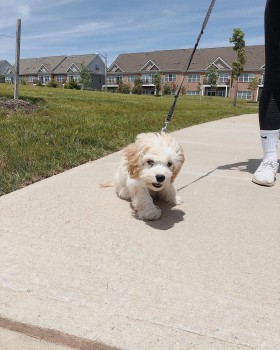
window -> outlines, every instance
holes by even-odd
[[[238,91],[237,94],[237,98],[241,99],[250,100],[252,99],[252,92],[250,91]]]
[[[142,89],[142,92],[140,92],[144,95],[153,95],[154,94],[154,90],[148,89]]]
[[[34,76],[28,76],[28,81],[29,83],[33,83],[36,79],[36,77]]]
[[[77,81],[80,79],[80,75],[75,75],[72,74],[68,75],[68,81],[72,80]]]
[[[240,75],[238,79],[239,82],[251,82],[254,78],[254,74],[250,73],[251,74],[247,73],[244,73]]]
[[[133,75],[129,75],[128,77],[128,81],[129,83],[133,83],[135,79],[135,76]]]
[[[64,76],[63,75],[60,75],[56,76],[56,81],[59,82],[63,82],[64,80]]]
[[[122,76],[108,76],[108,80],[107,78],[109,84],[117,84],[122,81]]]
[[[176,82],[176,74],[168,74],[166,75],[165,76],[165,82]]]
[[[152,84],[153,82],[153,75],[151,74],[142,74],[142,78],[141,76],[142,82],[144,84]]]
[[[226,97],[226,90],[222,90],[218,89],[216,93],[216,96],[225,97]]]
[[[189,74],[188,77],[188,82],[200,82],[200,75],[198,74]]]
[[[219,77],[218,79],[219,83],[224,83],[229,82],[230,78],[230,77],[229,73],[219,73]]]
[[[194,96],[199,96],[199,91],[195,90],[191,91],[187,91],[187,95]]]
[[[39,79],[43,84],[47,84],[51,79],[51,76],[49,75],[44,75],[39,78]]]
[[[99,69],[99,64],[95,64],[95,70],[99,71],[100,67]]]

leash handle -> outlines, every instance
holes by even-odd
[[[195,53],[198,45],[203,34],[214,6],[216,0],[212,0],[210,4],[204,20],[199,34],[198,36],[191,55],[181,83],[177,92],[175,96],[174,95],[174,100],[172,105],[168,113],[165,121],[165,125],[162,129],[162,131],[166,132],[169,124],[173,115],[179,95],[183,85],[183,83],[190,66]]]

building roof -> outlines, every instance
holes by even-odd
[[[5,60],[0,60],[0,67],[4,64],[8,62]]]
[[[150,70],[157,70],[169,72],[185,71],[193,49],[179,49],[175,50],[167,50],[147,52],[137,53],[120,54],[109,68],[108,72],[118,72],[135,73]],[[189,71],[204,71],[214,62],[218,65],[220,69],[230,69],[234,60],[238,57],[232,47],[221,47],[219,48],[205,48],[197,49],[190,66]],[[254,46],[249,46],[245,47],[247,56],[247,61],[244,67],[244,70],[260,70],[264,65],[264,45],[258,45]]]
[[[67,57],[65,56],[47,56],[49,57],[32,58],[24,59],[20,59],[19,70],[20,68],[20,75],[28,75],[32,74],[37,75],[41,68],[44,67],[46,68],[48,72],[52,72],[59,64],[62,61]]]
[[[87,66],[90,64],[97,55],[98,54],[85,54],[87,55],[57,56],[51,56],[35,58],[20,59],[20,66],[19,64],[20,71],[19,75],[33,75],[31,74],[37,75],[42,69],[46,72],[58,74],[66,74],[68,69],[74,64],[79,70],[83,62]],[[9,66],[13,69],[14,65]]]
[[[7,67],[8,66],[10,65],[8,61],[6,60],[0,60],[0,73],[3,74]]]
[[[99,55],[95,54],[88,54],[84,55],[74,55],[65,57],[65,59],[59,63],[59,64],[53,71],[53,73],[58,74],[65,74],[68,70],[73,64],[80,70],[82,62],[85,66],[87,66]]]

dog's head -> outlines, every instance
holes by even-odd
[[[177,143],[173,137],[166,133],[162,132],[158,133],[142,133],[137,136],[135,143],[129,145],[125,150],[124,155],[126,159],[128,171],[131,178],[143,180],[145,186],[155,191],[159,191],[162,189],[167,187],[170,183],[174,181],[181,168],[184,161],[184,155],[182,147]]]

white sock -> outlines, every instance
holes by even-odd
[[[279,130],[260,130],[260,134],[262,143],[263,153],[264,151],[263,161],[272,161],[277,162],[277,150],[279,135]]]

